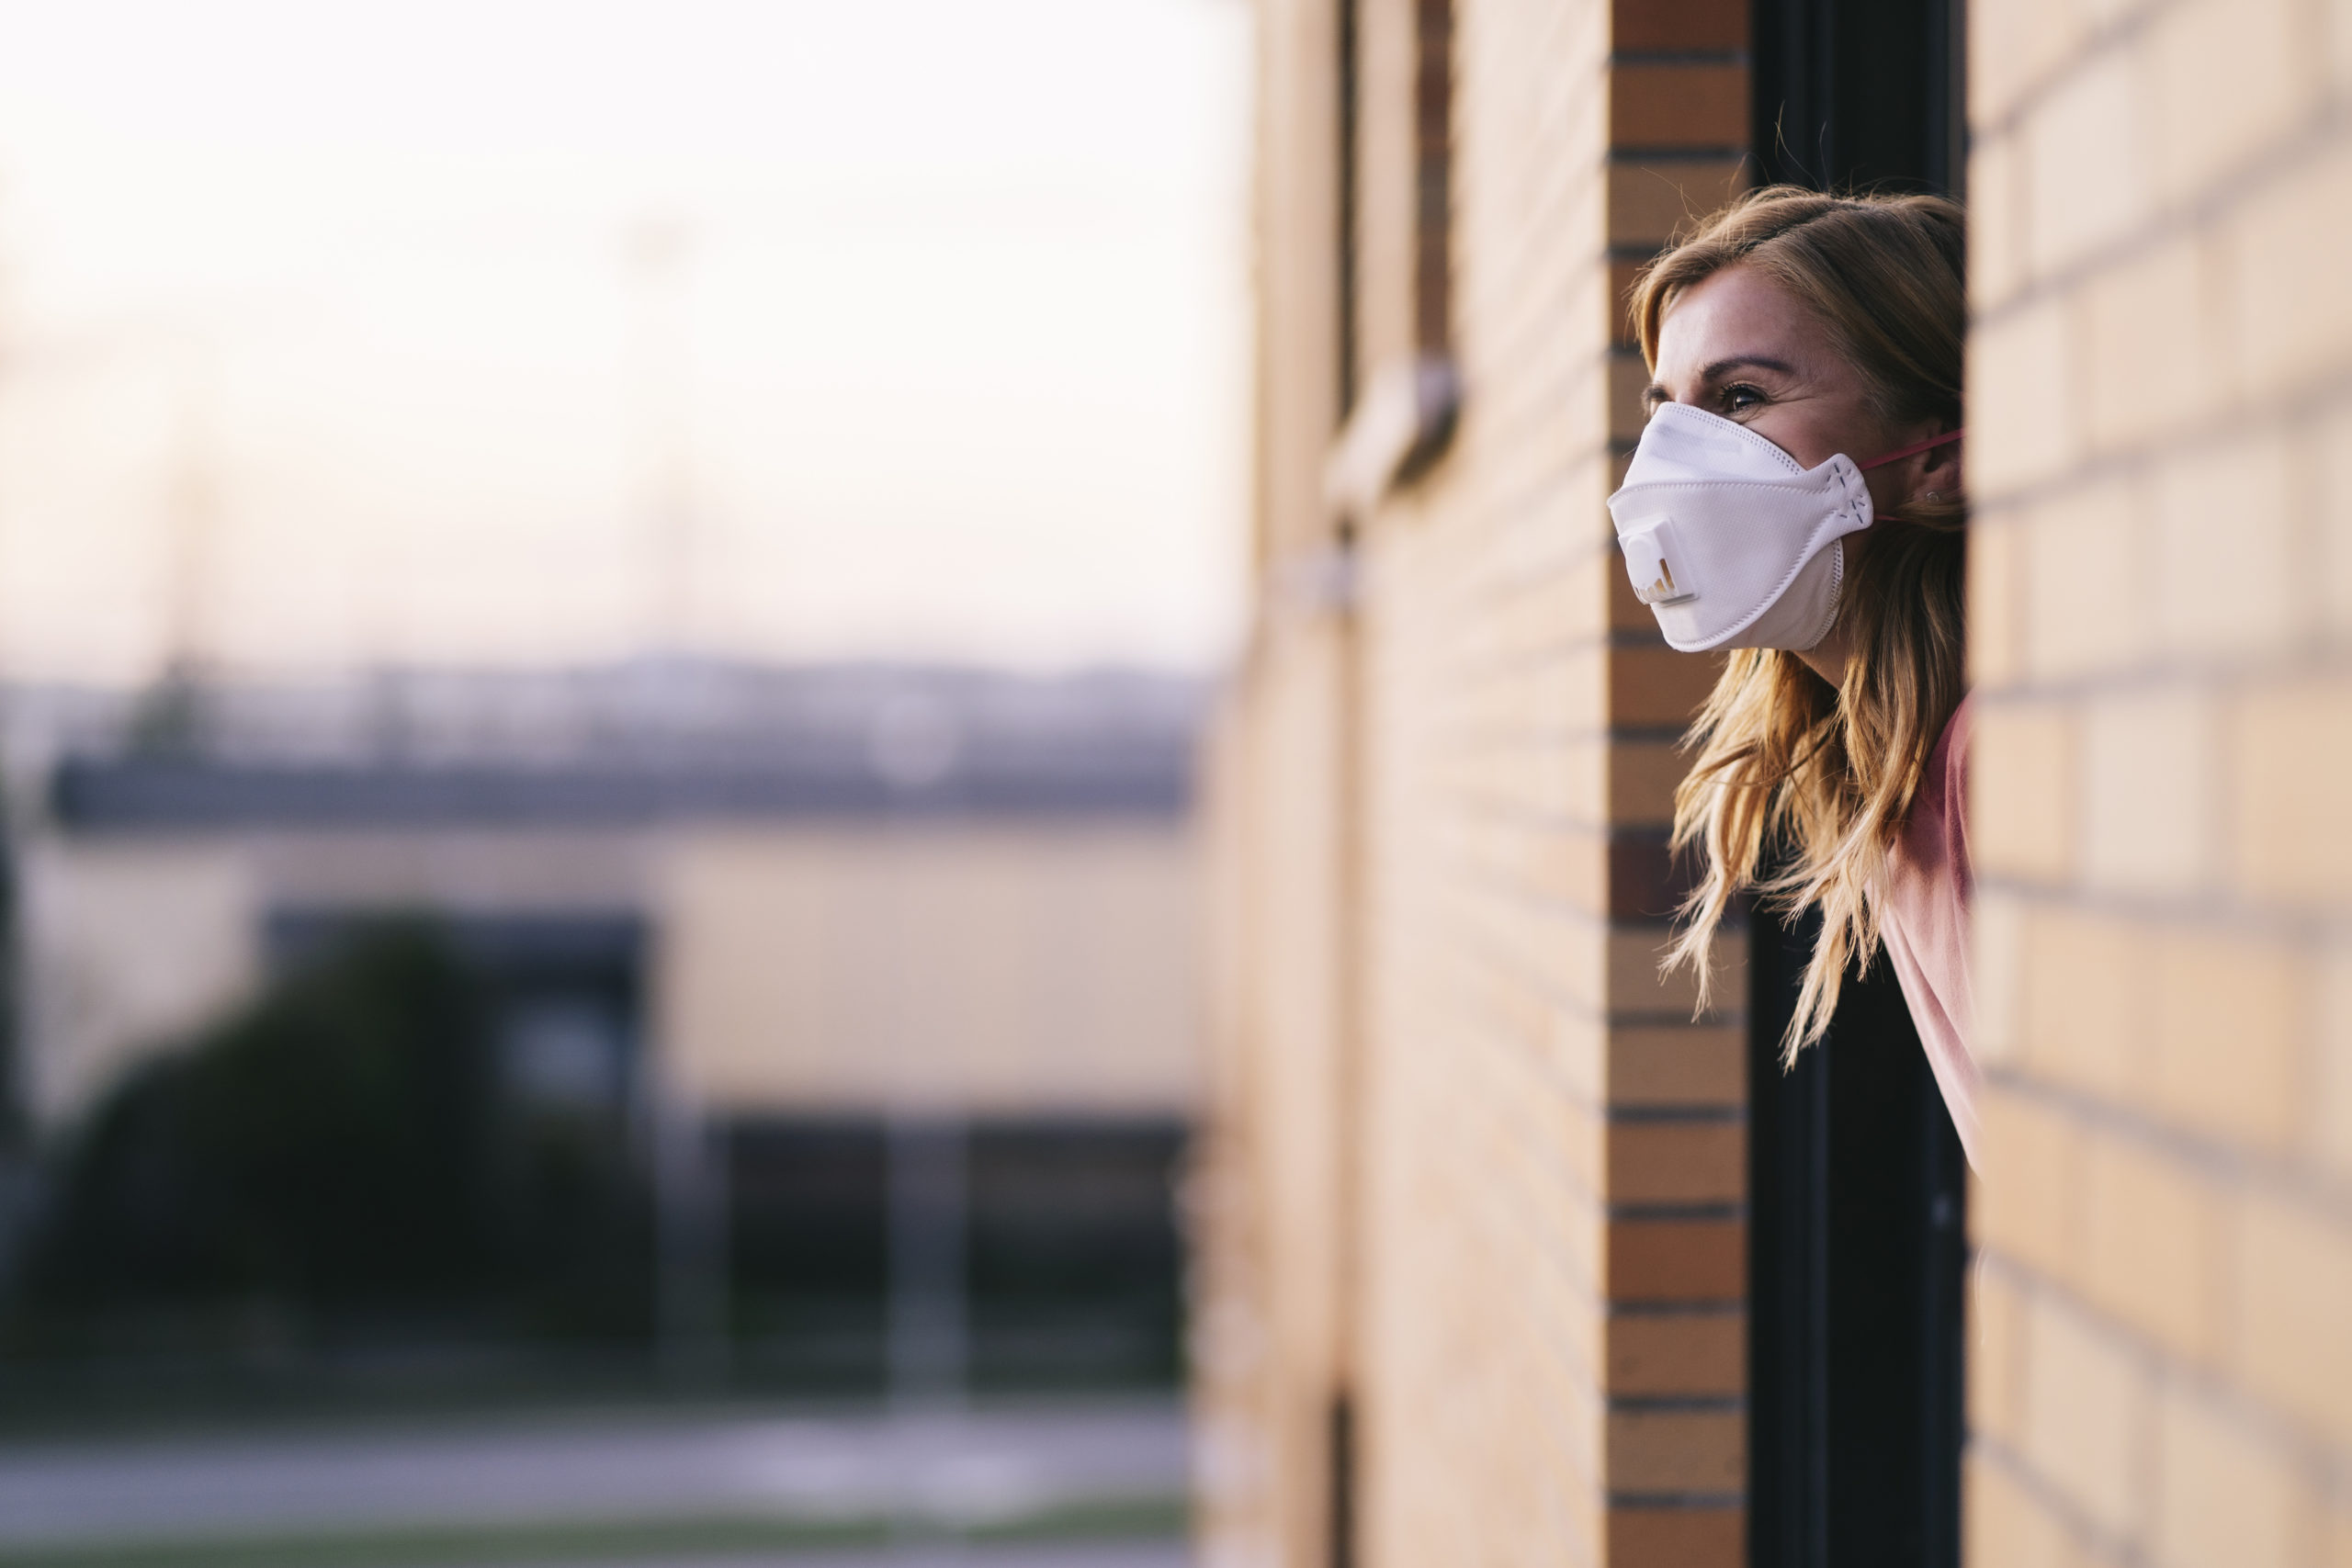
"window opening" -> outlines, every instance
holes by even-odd
[[[1423,355],[1445,355],[1452,345],[1450,242],[1451,216],[1452,0],[1416,0],[1415,147],[1416,169],[1415,344]]]
[[[1783,1074],[1778,1052],[1818,920],[1785,921],[1759,910],[1750,922],[1750,1219],[1749,1562],[1752,1568],[1873,1568],[1891,1562],[1955,1568],[1959,1560],[1964,1162],[1894,976],[1883,955],[1867,975],[1851,978],[1826,1038]],[[1961,87],[1962,0],[1753,0],[1753,149],[1762,180],[1835,189],[1956,190],[1964,156]]]
[[[1343,426],[1356,401],[1360,379],[1358,332],[1358,213],[1360,91],[1359,0],[1336,0],[1337,97],[1337,231],[1335,235],[1338,391],[1336,425]]]

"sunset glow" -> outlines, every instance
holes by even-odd
[[[557,6],[470,4],[0,6],[0,659],[14,675],[141,679],[176,649],[232,669],[330,670],[376,662],[567,662],[658,649],[762,657],[943,656],[1025,664],[1214,661],[1232,635],[1244,503],[1246,8],[1232,0]]]

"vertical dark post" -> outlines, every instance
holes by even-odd
[[[1962,1156],[1897,984],[1883,959],[1849,985],[1826,1039],[1783,1071],[1779,1050],[1817,925],[1759,914],[1752,924],[1750,1085],[1751,1149],[1750,1562],[1753,1568],[1874,1568],[1893,1562],[1955,1568],[1959,1559],[1964,1172]],[[1762,180],[1826,188],[1954,190],[1963,163],[1959,0],[1754,0],[1754,145]]]
[[[927,1471],[945,1461],[968,1377],[967,1285],[969,1159],[967,1128],[959,1115],[901,1110],[888,1116],[886,1132],[887,1371],[889,1400],[905,1444],[902,1462]],[[935,1512],[919,1485],[901,1485],[890,1531],[899,1550],[929,1562],[952,1544],[952,1522]]]
[[[951,1408],[962,1401],[967,1378],[967,1139],[964,1122],[955,1116],[894,1115],[888,1123],[887,1165],[888,1291],[888,1363],[892,1403],[909,1410]]]
[[[1336,0],[1336,162],[1335,308],[1337,315],[1338,378],[1337,423],[1343,424],[1353,408],[1361,381],[1358,321],[1358,222],[1360,89],[1359,0]]]
[[[1332,1401],[1329,1412],[1329,1568],[1354,1568],[1357,1557],[1355,1546],[1356,1520],[1355,1497],[1356,1447],[1352,1403],[1343,1393]]]
[[[1453,0],[1416,0],[1415,98],[1415,240],[1414,294],[1416,350],[1424,355],[1446,355],[1452,350],[1451,175]]]
[[[653,1158],[655,1217],[656,1328],[660,1356],[665,1371],[672,1377],[705,1382],[724,1380],[730,1362],[728,1177],[724,1130],[704,1110],[665,1084],[656,1089]]]
[[[0,1296],[6,1296],[13,1275],[19,1242],[32,1213],[33,1170],[27,1122],[25,1072],[19,1031],[22,957],[17,883],[17,850],[13,816],[4,796],[0,798]]]
[[[1335,0],[1337,232],[1335,236],[1338,375],[1337,423],[1344,428],[1362,389],[1363,370],[1359,327],[1359,235],[1362,90],[1360,0]],[[1340,1201],[1338,1212],[1341,1313],[1348,1313],[1353,1279],[1355,1134],[1363,1087],[1356,1075],[1361,1040],[1356,1007],[1361,931],[1351,922],[1345,929],[1338,968],[1339,1077],[1334,1086],[1340,1127]],[[1355,887],[1361,749],[1361,650],[1351,614],[1343,609],[1339,625],[1340,686],[1334,709],[1340,728],[1338,739],[1342,762],[1334,808],[1342,832],[1339,909],[1356,911]],[[1326,1541],[1329,1568],[1352,1568],[1355,1556],[1354,1427],[1346,1351],[1340,1349],[1338,1385],[1329,1396],[1325,1438],[1327,1498]],[[1355,518],[1340,517],[1335,536],[1339,549],[1351,558],[1356,544]],[[1344,1348],[1349,1326],[1344,1318],[1338,1329]]]

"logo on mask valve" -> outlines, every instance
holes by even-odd
[[[1669,563],[1661,556],[1658,562],[1658,576],[1649,586],[1637,592],[1637,599],[1645,604],[1670,602],[1681,595],[1675,585]]]
[[[1673,535],[1670,520],[1661,518],[1620,537],[1630,579],[1639,602],[1652,605],[1675,603],[1692,597],[1694,590],[1689,582],[1689,563],[1686,558],[1684,580],[1679,581],[1669,560],[1687,557]]]

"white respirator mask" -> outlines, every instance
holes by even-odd
[[[1622,486],[1608,501],[1636,597],[1651,606],[1669,645],[1691,653],[1724,648],[1811,649],[1827,637],[1839,609],[1844,573],[1843,536],[1871,526],[1874,513],[1863,472],[1960,439],[1958,429],[1859,464],[1841,453],[1808,471],[1778,445],[1740,424],[1684,403],[1663,403],[1650,415]]]

